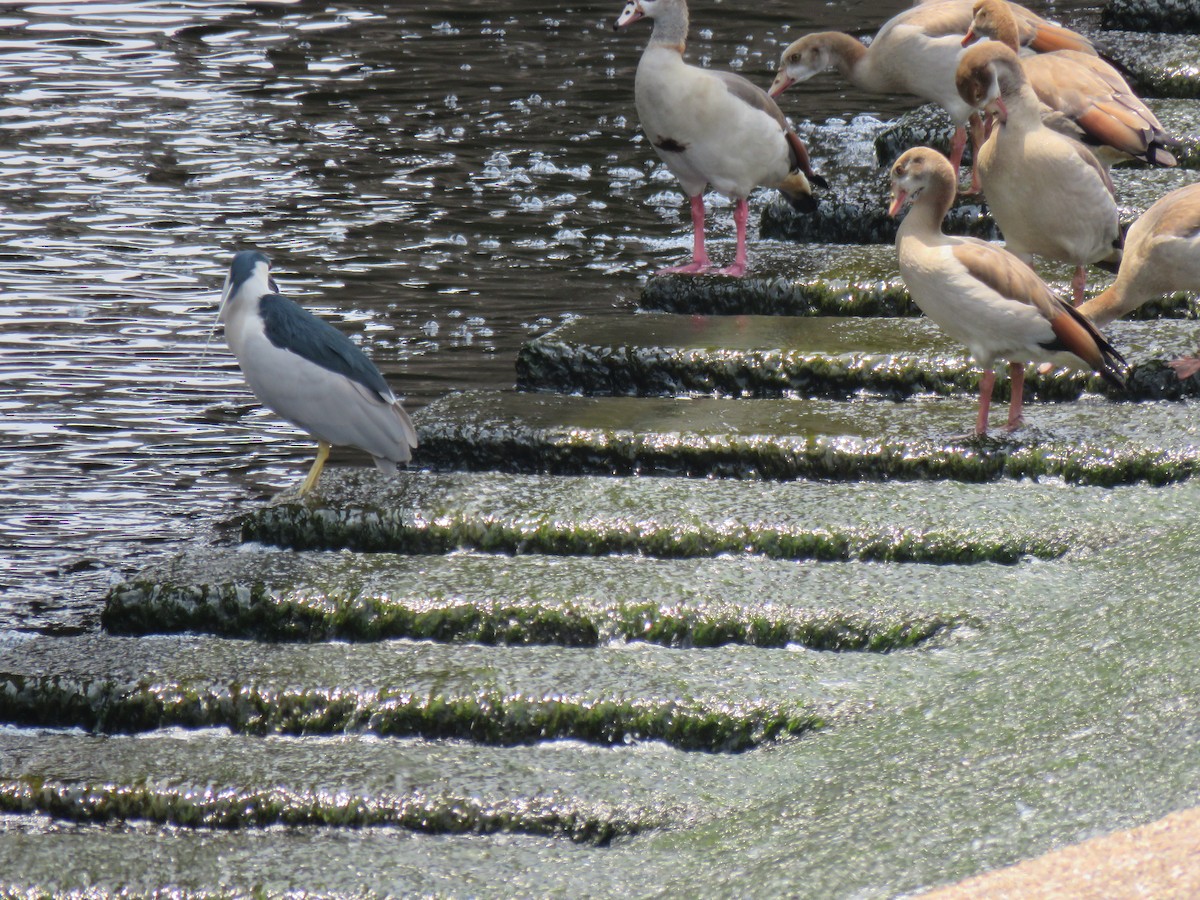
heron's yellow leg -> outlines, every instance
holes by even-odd
[[[320,476],[331,449],[331,445],[323,441],[318,441],[318,452],[315,460],[298,492],[297,497],[301,497],[307,494],[316,484]]]

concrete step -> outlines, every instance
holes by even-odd
[[[1101,8],[1101,26],[1107,29],[1126,29],[1132,31],[1166,32],[1178,34],[1184,32],[1200,33],[1200,7],[1188,0],[1107,0]]]
[[[75,728],[94,733],[139,733],[168,728],[225,728],[239,734],[335,735],[340,734],[456,739],[499,747],[566,739],[607,746],[652,739],[683,750],[739,752],[825,726],[834,698],[819,682],[821,669],[837,665],[833,654],[805,661],[795,683],[771,689],[752,673],[734,677],[725,669],[696,668],[695,660],[662,647],[653,653],[617,645],[603,652],[555,647],[522,648],[385,641],[367,643],[265,644],[201,636],[117,636],[95,634],[72,638],[34,639],[0,648],[0,722],[29,727]]]
[[[0,728],[0,812],[49,815],[60,822],[152,823],[189,828],[251,831],[272,826],[323,826],[339,830],[385,826],[434,835],[515,833],[597,844],[689,822],[701,812],[694,800],[694,783],[675,767],[638,765],[629,758],[624,780],[581,779],[577,769],[597,748],[579,742],[501,748],[458,741],[382,740],[363,734],[297,737],[281,734],[250,736],[217,729],[165,729],[141,735],[96,735],[74,730]],[[661,745],[650,757],[681,756],[683,752]],[[624,747],[626,758],[638,752]]]
[[[916,146],[931,146],[947,155],[955,125],[939,106],[925,105],[904,114],[879,132],[874,141],[878,165],[885,170],[908,148]],[[1200,103],[1195,99],[1146,99],[1146,104],[1159,119],[1167,132],[1180,140],[1180,146],[1170,148],[1181,169],[1200,170]],[[1117,176],[1131,183],[1139,177],[1136,173],[1146,171],[1146,165],[1130,162],[1117,167]],[[963,163],[969,167],[972,161],[972,149],[968,141]],[[1126,219],[1136,218],[1142,209],[1127,210]],[[1124,202],[1123,193],[1117,199]]]
[[[777,559],[860,560],[939,563],[1016,562],[1029,557],[1051,559],[1084,547],[1106,546],[1113,540],[1107,490],[1055,483],[1010,482],[983,484],[952,482],[766,482],[719,480],[406,473],[388,479],[360,470],[330,472],[306,500],[255,509],[241,519],[242,539],[295,549],[348,549],[357,551],[420,554],[467,550],[501,554],[542,554],[566,556],[625,554],[676,559],[751,554]]]
[[[517,387],[528,390],[647,396],[698,394],[758,398],[786,396],[847,398],[865,392],[895,400],[921,393],[976,394],[981,374],[961,347],[926,318],[714,316],[647,314],[639,316],[577,319],[523,345],[517,360]],[[1145,322],[1122,320],[1104,329],[1112,343],[1145,371],[1131,375],[1131,393],[1121,394],[1093,374],[1061,370],[1042,376],[1030,370],[1025,393],[1029,400],[1072,400],[1087,392],[1144,399],[1168,399],[1195,395],[1200,386],[1194,378],[1180,384],[1163,362],[1194,351],[1200,344],[1200,327],[1195,322],[1168,320]],[[1004,397],[1002,383],[996,396]]]
[[[1182,404],[1112,404],[1094,395],[1079,403],[1038,405],[1030,410],[1025,429],[982,440],[950,437],[972,428],[977,403],[971,398],[923,396],[902,402],[862,399],[845,402],[821,399],[739,400],[705,397],[681,398],[586,397],[537,393],[471,392],[445,396],[421,411],[417,419],[421,434],[420,463],[442,469],[560,474],[665,475],[751,479],[918,480],[951,479],[976,482],[1007,478],[1058,477],[1080,485],[1161,484],[1194,476],[1200,463],[1194,440],[1195,410]],[[1001,404],[997,409],[997,428],[1007,413]]]
[[[887,216],[890,201],[888,169],[895,156],[875,170],[864,172],[852,180],[834,182],[817,196],[817,208],[810,212],[797,211],[785,200],[777,196],[764,205],[759,224],[760,237],[802,243],[894,244],[900,220]],[[1194,182],[1195,170],[1184,167],[1162,168],[1122,165],[1110,170],[1121,224],[1128,226],[1165,193]],[[953,127],[943,112],[931,109],[925,114],[911,113],[890,130],[882,132],[876,152],[883,158],[914,146],[947,144]],[[982,197],[960,197],[942,224],[946,233],[972,236],[988,240],[999,240],[1001,236]],[[1187,135],[1196,133],[1194,112]]]
[[[740,280],[720,275],[653,275],[647,280],[637,305],[644,311],[707,315],[753,315],[898,317],[923,315],[910,296],[898,270],[893,244],[806,244],[802,247],[763,241],[753,248],[748,273]],[[1131,319],[1200,318],[1200,296],[1181,291],[1143,305],[1126,316]],[[1036,263],[1036,269],[1046,282],[1063,297],[1070,295],[1071,268]],[[1089,273],[1088,295],[1096,294],[1110,283],[1113,277],[1096,269]]]
[[[1122,65],[1132,86],[1142,95],[1163,98],[1200,99],[1200,71],[1195,64],[1200,55],[1200,34],[1189,34],[1108,30],[1104,36],[1104,42],[1115,60]],[[1180,6],[1190,6],[1185,0]]]
[[[896,588],[904,567],[882,565],[865,571],[848,563],[815,564],[763,559],[660,560],[642,557],[508,557],[458,552],[444,557],[283,551],[263,547],[260,552],[217,550],[189,554],[144,571],[110,590],[101,623],[109,633],[130,635],[190,631],[270,641],[373,641],[402,638],[458,643],[592,647],[633,641],[683,648],[735,645],[885,652],[915,646],[960,624],[977,621],[958,597],[962,584],[982,582],[974,569],[939,569],[913,593]]]

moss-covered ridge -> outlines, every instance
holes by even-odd
[[[516,362],[519,389],[605,395],[648,396],[707,395],[752,398],[790,396],[846,399],[862,392],[898,399],[919,394],[976,394],[982,373],[963,349],[926,318],[796,317],[743,315],[708,316],[649,313],[634,317],[591,317],[579,319],[523,344]],[[1194,322],[1171,319],[1152,322],[1118,321],[1105,328],[1106,336],[1132,359],[1126,391],[1112,387],[1095,374],[1060,369],[1043,375],[1030,366],[1026,381],[1027,400],[1063,401],[1076,399],[1085,392],[1104,394],[1114,399],[1171,399],[1200,395],[1200,375],[1180,382],[1163,361],[1194,350],[1198,338]],[[1007,378],[997,382],[994,398],[1005,399],[1008,387]]]
[[[1106,36],[1111,44],[1120,48],[1117,58],[1127,73],[1128,80],[1137,91],[1148,96],[1165,98],[1200,99],[1200,34],[1180,34],[1125,31],[1112,31]],[[1109,20],[1110,28],[1117,25],[1116,20]],[[1189,18],[1196,19],[1194,11]],[[1131,22],[1122,22],[1123,27]]]
[[[896,561],[941,564],[991,562],[1012,564],[1028,556],[1050,559],[1066,554],[1071,544],[1060,535],[1004,534],[952,525],[933,527],[775,524],[729,520],[721,522],[663,521],[652,518],[598,517],[582,521],[547,513],[517,516],[451,513],[429,520],[402,510],[324,506],[313,503],[276,506],[252,513],[243,520],[242,539],[298,549],[349,549],[365,552],[444,553],[463,548],[488,553],[578,555],[635,554],[672,558],[751,553],[781,559]]]
[[[637,302],[640,310],[693,315],[740,315],[863,317],[881,318],[922,316],[899,273],[893,244],[842,244],[806,243],[800,246],[764,242],[755,249],[747,274],[740,279],[714,274],[692,275],[668,274],[649,277]],[[1130,312],[1125,319],[1200,318],[1200,299],[1182,290],[1147,303]],[[1174,108],[1183,102],[1175,100],[1163,123],[1181,136],[1182,142],[1171,150],[1184,165],[1200,168],[1200,136],[1182,131],[1187,126],[1174,124],[1194,121],[1194,104],[1189,101],[1187,116]],[[1070,295],[1070,269],[1034,261],[1039,274],[1061,297]],[[1112,277],[1095,270],[1089,274],[1089,293],[1098,293]],[[1149,202],[1166,192],[1158,189]],[[1131,210],[1130,222],[1140,210]]]
[[[682,811],[621,808],[605,804],[587,804],[568,797],[523,798],[484,800],[477,797],[426,793],[384,794],[329,790],[180,784],[150,781],[111,783],[72,782],[28,776],[0,779],[0,813],[39,813],[70,821],[115,822],[138,820],[188,827],[235,829],[276,825],[352,827],[393,826],[430,834],[490,834],[502,832],[565,838],[602,846],[615,839],[665,827],[686,817]]]
[[[588,397],[514,393],[472,392],[441,398],[420,413],[421,462],[447,469],[565,474],[657,475],[786,480],[809,478],[845,480],[948,479],[977,482],[1011,478],[1059,477],[1074,483],[1108,486],[1136,483],[1164,484],[1194,476],[1200,466],[1200,451],[1191,439],[1191,417],[1181,410],[1148,408],[1137,411],[1156,435],[1154,444],[1141,443],[1122,432],[1129,413],[1104,404],[1043,406],[1029,413],[1030,421],[1060,437],[1033,430],[999,438],[935,438],[926,436],[969,426],[974,416],[974,401],[942,399],[902,403],[876,402],[871,410],[830,401]]]
[[[844,399],[863,390],[898,398],[920,393],[976,393],[982,371],[927,319],[794,318],[765,316],[711,317],[646,314],[625,323],[602,319],[580,319],[524,344],[517,359],[517,382],[520,389],[642,396],[676,395],[689,393],[739,397],[778,397],[786,394]],[[1084,390],[1103,391],[1100,377],[1081,373],[1056,373],[1044,378],[1033,373],[1027,382],[1027,397],[1059,400],[1076,399]]]
[[[894,248],[889,245],[847,245],[807,244],[801,248],[763,243],[755,250],[747,276],[738,279],[719,275],[656,275],[649,278],[637,303],[642,310],[707,315],[746,315],[915,316],[920,314],[898,272]]]
[[[1200,7],[1192,0],[1108,0],[1101,8],[1101,27],[1108,29],[1125,29],[1133,31],[1155,31],[1177,33],[1188,31],[1200,34]]]
[[[453,549],[511,556],[632,556],[671,560],[753,555],[780,560],[862,560],[935,563],[1016,562],[1026,557],[1056,558],[1076,547],[1104,545],[1112,536],[1102,525],[1107,495],[1098,489],[1073,486],[1068,501],[1062,483],[1006,483],[970,484],[954,481],[773,482],[660,478],[616,479],[610,477],[410,472],[387,478],[362,470],[333,471],[308,498],[252,510],[240,519],[243,540],[296,550],[342,549],[366,553],[443,554]]]
[[[712,647],[735,643],[759,647],[782,647],[793,644],[824,650],[864,650],[882,652],[914,646],[963,620],[960,616],[914,611],[831,608],[792,609],[769,605],[748,606],[712,598],[693,604],[629,600],[604,603],[543,604],[536,602],[483,603],[452,598],[397,598],[385,595],[329,595],[308,589],[274,590],[263,582],[177,583],[147,580],[145,576],[110,590],[101,622],[111,634],[139,634],[196,631],[231,637],[296,641],[412,639],[518,645],[549,644],[587,648],[608,640],[641,641],[672,647]]]
[[[801,735],[825,725],[825,715],[799,704],[785,707],[759,702],[734,703],[618,697],[526,696],[483,689],[467,695],[418,695],[399,689],[301,687],[287,688],[262,687],[232,682],[121,681],[0,673],[0,720],[19,725],[82,728],[89,731],[131,733],[171,727],[199,728],[224,727],[240,733],[324,734],[350,732],[387,736],[462,739],[491,745],[512,745],[567,738],[605,745],[657,739],[682,750],[739,753],[776,739]]]

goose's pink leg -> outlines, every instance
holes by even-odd
[[[1011,392],[1008,421],[1006,428],[1010,432],[1024,425],[1023,414],[1023,391],[1025,375],[1025,367],[1023,363],[1009,362],[1009,369]]]
[[[995,377],[994,369],[986,369],[980,382],[980,391],[979,410],[974,434],[978,436],[987,434],[987,423]]]
[[[736,230],[736,246],[735,261],[730,265],[719,270],[720,274],[739,277],[744,275],[746,268],[746,244],[748,213],[748,201],[743,198],[739,198],[736,203],[734,213],[734,219]]]
[[[980,193],[981,189],[981,184],[979,172],[979,165],[980,149],[987,136],[987,129],[978,114],[973,114],[969,120],[969,126],[973,152],[971,185],[967,192],[972,195]]]
[[[691,214],[694,234],[693,257],[692,263],[661,269],[655,274],[694,274],[708,271],[711,266],[705,248],[705,211],[703,199],[703,195],[699,194],[691,198]]]
[[[1086,282],[1086,268],[1082,265],[1078,265],[1072,279],[1073,305],[1077,307],[1084,301],[1084,290]]]
[[[1200,371],[1200,357],[1181,357],[1166,364],[1175,371],[1180,381],[1184,380]]]
[[[966,129],[961,126],[957,126],[951,140],[949,159],[954,169],[957,178],[965,148],[967,137]]]

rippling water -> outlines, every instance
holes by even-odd
[[[453,388],[510,387],[519,343],[575,314],[627,315],[645,274],[691,248],[684,198],[638,135],[631,76],[649,29],[612,34],[620,2],[545,10],[527,2],[445,4],[414,12],[407,4],[142,2],[14,3],[0,8],[0,392],[3,504],[0,514],[0,629],[75,631],[95,626],[104,587],[301,476],[314,449],[309,440],[256,405],[218,334],[209,345],[219,288],[232,250],[257,246],[272,255],[282,289],[362,340],[412,410]],[[908,2],[771,0],[755,4],[694,4],[690,59],[769,82],[781,45],[814,28],[869,29]],[[890,115],[904,103],[860,97],[831,75],[790,92],[783,105],[792,117],[842,121],[856,114]],[[731,236],[727,204],[721,202],[710,227],[719,240]],[[347,450],[334,461],[362,465],[367,459]],[[834,164],[812,140],[816,164]]]

